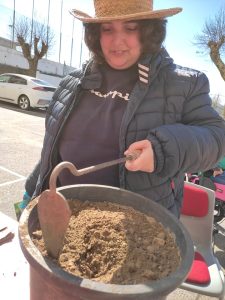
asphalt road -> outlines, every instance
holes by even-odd
[[[24,188],[25,179],[33,169],[40,156],[44,132],[45,111],[37,110],[33,110],[25,113],[15,106],[8,104],[4,104],[0,101],[0,211],[13,218],[17,219],[14,210],[14,203],[22,200]]]

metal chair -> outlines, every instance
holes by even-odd
[[[215,192],[205,187],[188,182],[184,182],[184,198],[180,220],[189,232],[193,241],[195,249],[195,258],[191,269],[185,282],[183,282],[180,288],[200,294],[218,298],[219,299],[224,299],[225,290],[224,275],[219,262],[213,252],[213,223],[215,199]]]

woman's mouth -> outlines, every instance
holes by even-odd
[[[126,50],[112,50],[111,53],[116,56],[120,56],[126,53],[128,51]]]

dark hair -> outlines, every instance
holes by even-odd
[[[149,20],[140,20],[138,21],[140,28],[140,41],[143,45],[143,49],[142,54],[143,56],[148,53],[153,54],[159,52],[166,35],[166,26],[167,20],[163,19],[153,19]],[[85,33],[84,38],[86,44],[93,57],[96,62],[104,62],[104,57],[101,49],[100,42],[100,24],[92,23],[85,23],[84,25],[85,29]]]

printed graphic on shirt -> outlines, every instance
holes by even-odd
[[[98,91],[96,91],[92,89],[91,92],[91,93],[96,95],[97,96],[101,98],[105,98],[105,99],[109,97],[113,99],[117,98],[116,97],[116,96],[121,99],[125,99],[123,100],[127,101],[129,100],[129,93],[127,93],[123,95],[122,93],[115,90],[116,91],[109,91],[109,92],[104,94]]]

